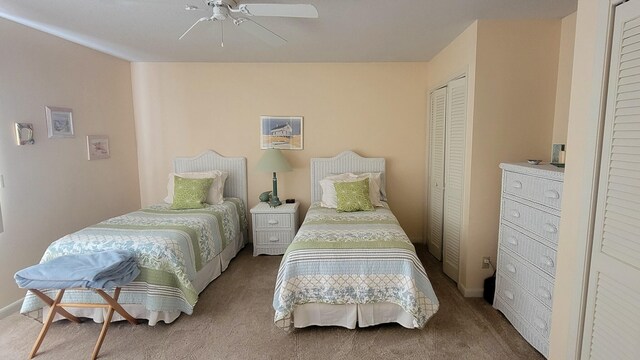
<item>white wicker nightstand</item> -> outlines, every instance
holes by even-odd
[[[288,246],[292,241],[299,227],[298,219],[299,215],[299,202],[289,204],[283,204],[275,208],[271,207],[266,203],[260,203],[253,207],[250,211],[252,215],[254,257],[260,254],[277,255],[284,254]]]

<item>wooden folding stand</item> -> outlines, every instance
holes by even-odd
[[[121,287],[116,287],[113,298],[101,289],[92,289],[106,301],[106,304],[88,303],[68,303],[60,304],[66,289],[60,289],[54,300],[37,289],[28,289],[49,306],[50,310],[46,320],[38,336],[30,354],[29,359],[34,358],[45,337],[50,326],[56,314],[57,313],[76,323],[80,323],[79,319],[65,310],[64,307],[89,308],[107,308],[107,316],[105,317],[101,332],[94,348],[91,359],[95,360],[97,357],[111,322],[114,311],[118,312],[124,318],[133,325],[137,325],[137,320],[130,315],[117,301],[120,293]]]

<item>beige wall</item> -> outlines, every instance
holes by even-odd
[[[515,21],[481,20],[478,24],[478,33],[472,151],[470,176],[471,182],[469,197],[466,260],[466,273],[461,281],[468,294],[481,295],[484,279],[492,274],[492,270],[481,270],[482,256],[488,256],[496,260],[501,188],[501,172],[498,166],[501,162],[523,161],[527,159],[544,159],[548,157],[553,127],[560,32],[560,20],[537,20]]]
[[[471,129],[473,125],[473,117],[475,100],[476,59],[477,37],[478,22],[476,20],[461,34],[429,62],[429,91],[434,90],[444,85],[450,80],[463,74],[466,74],[468,91],[467,108],[467,128]],[[468,212],[463,212],[463,218],[459,267],[461,275],[466,273],[466,264],[468,233]],[[472,132],[467,130],[466,137],[467,142],[466,157],[468,160],[471,155]],[[468,195],[471,182],[470,177],[465,177],[464,192]],[[426,149],[429,154],[429,129],[427,125]],[[468,208],[468,201],[469,197],[464,195],[464,209]],[[426,169],[427,174],[425,185],[429,185],[429,170],[428,165]],[[465,174],[470,172],[470,162],[466,162]],[[429,229],[425,229],[428,235]]]
[[[291,172],[278,174],[280,199],[295,198],[301,201],[304,215],[310,200],[309,158],[333,156],[349,148],[364,156],[383,156],[387,161],[389,203],[409,237],[416,242],[421,240],[423,221],[426,110],[427,106],[427,63],[279,64],[145,63],[133,63],[132,68],[133,90],[137,135],[141,197],[143,205],[161,201],[166,191],[166,179],[174,157],[196,155],[206,149],[213,149],[226,156],[245,156],[248,160],[249,206],[255,205],[259,194],[271,187],[271,174],[253,170],[262,153],[259,147],[259,115],[304,115],[304,151],[285,151],[285,155],[295,169]]]
[[[566,144],[571,88],[571,81],[573,62],[576,22],[576,12],[562,19],[558,67],[557,86],[555,105],[554,124],[553,131],[552,144]],[[543,159],[547,160],[551,158],[551,150],[549,150],[549,155]]]
[[[606,15],[606,0],[578,0],[575,45],[568,128],[565,182],[563,193],[562,213],[558,246],[558,261],[555,281],[552,326],[550,340],[550,359],[570,359],[575,357],[577,339],[581,336],[577,319],[581,310],[581,291],[584,273],[584,263],[588,253],[590,218],[592,206],[590,196],[593,188],[597,147],[596,143],[599,119],[599,108],[602,73],[602,55],[598,49],[604,41],[598,32],[602,15]]]
[[[139,208],[139,193],[129,63],[0,18],[0,44],[3,50],[0,59],[0,171],[4,178],[5,187],[0,192],[4,230],[0,237],[0,309],[24,296],[24,291],[17,288],[12,275],[19,269],[38,262],[47,246],[59,237],[109,217]],[[72,107],[76,137],[68,139],[47,139],[44,105]],[[110,136],[111,159],[87,162],[86,137],[90,134],[102,134]],[[16,146],[13,130],[14,122],[34,123],[36,145]]]

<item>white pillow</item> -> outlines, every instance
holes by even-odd
[[[223,200],[224,185],[229,173],[225,171],[217,170],[202,172],[172,173],[170,173],[167,188],[168,195],[164,200],[166,203],[173,204],[174,188],[174,176],[178,176],[184,178],[194,179],[211,178],[213,179],[206,201],[206,203],[213,205],[222,204],[224,199]]]
[[[337,208],[337,194],[334,185],[337,182],[349,182],[362,180],[369,177],[369,192],[371,203],[375,206],[383,206],[381,199],[380,193],[381,173],[366,173],[360,174],[344,173],[335,175],[328,176],[319,181],[322,191],[321,206],[328,208]]]

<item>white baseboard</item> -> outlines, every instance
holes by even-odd
[[[15,313],[18,313],[21,307],[24,300],[24,298],[22,298],[0,309],[0,319],[4,319],[6,317]]]
[[[484,291],[484,289],[482,288],[468,289],[464,287],[461,283],[458,283],[458,289],[460,290],[464,297],[483,297]]]

